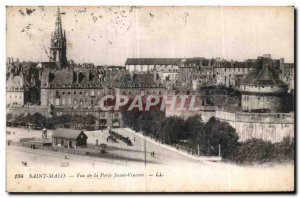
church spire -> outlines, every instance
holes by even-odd
[[[58,66],[58,68],[62,68],[67,66],[67,59],[66,55],[67,51],[66,47],[66,37],[65,32],[62,28],[62,26],[61,13],[59,8],[58,6],[57,11],[56,18],[55,27],[54,31],[51,37],[50,57],[50,62],[56,62]]]
[[[55,28],[55,36],[59,38],[62,38],[63,35],[62,34],[63,31],[62,30],[61,15],[59,7],[57,9],[56,19]]]

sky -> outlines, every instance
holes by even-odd
[[[179,58],[200,57],[213,58],[220,57],[225,59],[242,61],[248,58],[255,58],[264,54],[272,54],[272,58],[284,58],[286,62],[294,62],[294,7],[59,7],[62,14],[62,25],[66,32],[67,40],[67,58],[73,60],[78,63],[87,62],[99,65],[124,65],[127,58]],[[57,7],[49,7],[7,7],[6,36],[6,56],[18,58],[22,61],[49,61],[50,34],[54,31]]]

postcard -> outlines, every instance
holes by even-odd
[[[173,6],[158,7],[133,6],[7,6],[6,12],[6,192],[162,192],[295,192],[295,113],[294,7],[279,7]]]

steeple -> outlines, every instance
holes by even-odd
[[[65,32],[62,28],[62,23],[60,10],[61,9],[57,8],[56,20],[55,24],[55,28],[53,33],[51,37],[50,57],[50,62],[56,62],[58,66],[59,70],[60,69],[67,66],[66,47],[66,37]]]
[[[63,31],[62,30],[61,15],[59,7],[57,9],[56,19],[55,28],[55,33],[56,37],[61,38],[62,38],[63,34],[62,36]]]

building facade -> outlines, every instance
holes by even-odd
[[[269,57],[265,57],[260,59],[259,58],[259,62],[256,68],[245,77],[240,84],[239,89],[241,91],[242,97],[241,95],[242,110],[251,112],[255,111],[260,112],[284,112],[284,101],[283,96],[287,90],[287,85],[279,79],[278,75],[273,66]]]
[[[87,146],[87,140],[88,138],[86,134],[81,130],[76,130],[70,129],[60,128],[55,130],[52,136],[52,145],[55,146],[70,148],[76,148],[79,146]]]

